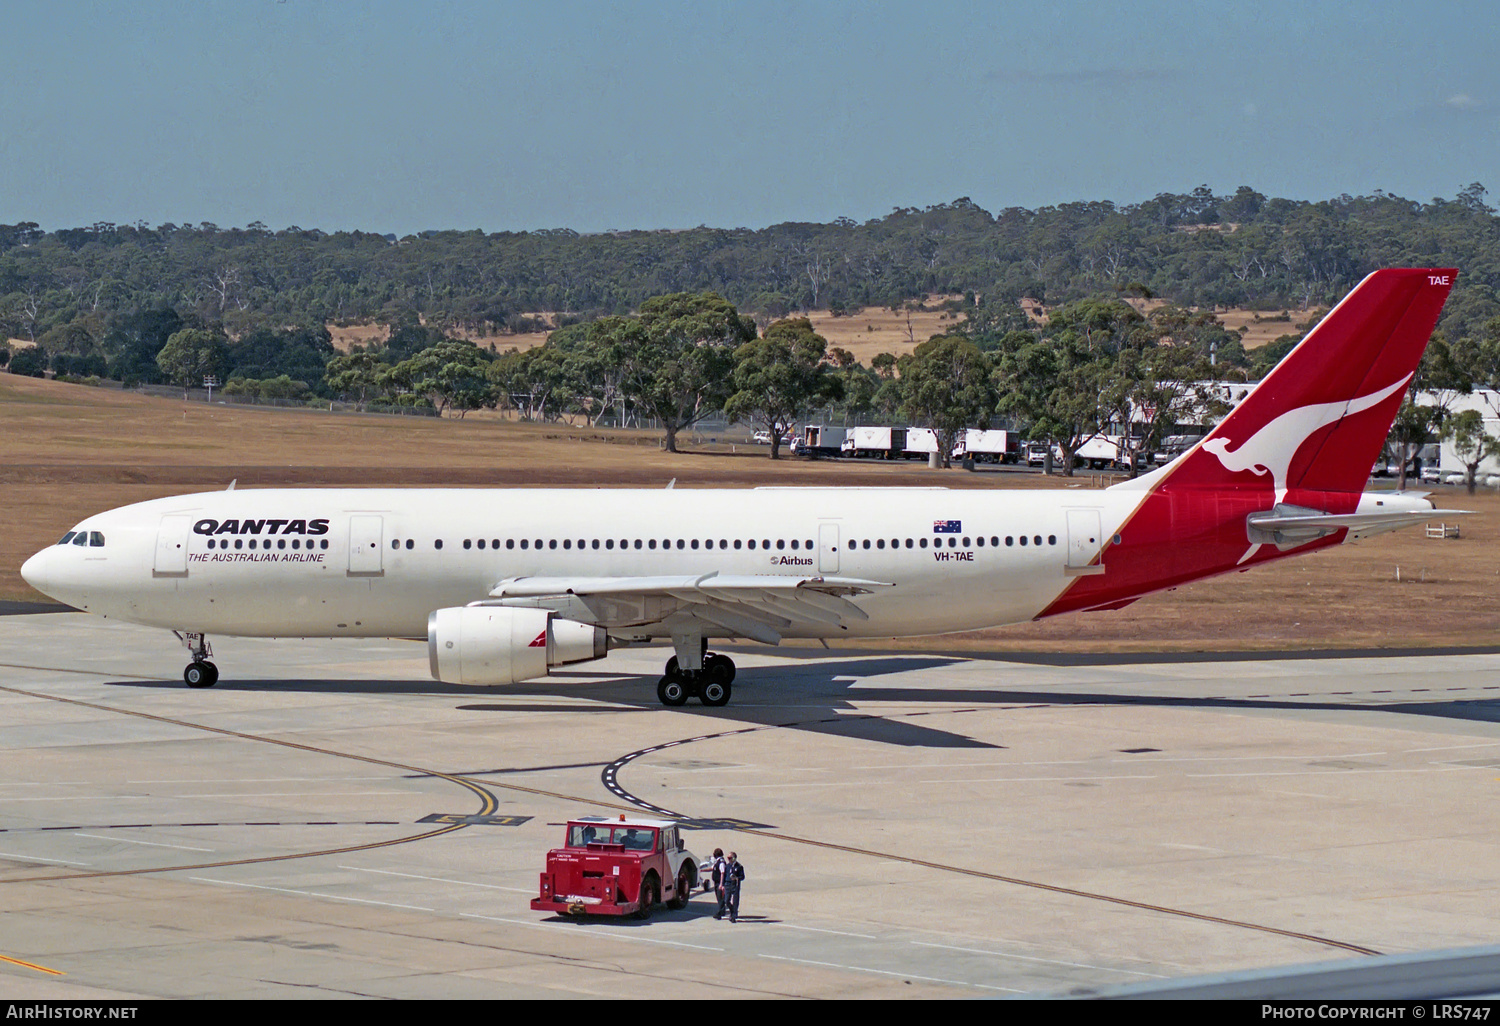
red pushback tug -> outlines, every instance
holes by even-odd
[[[540,895],[530,903],[533,910],[572,915],[634,915],[645,919],[654,905],[663,900],[673,910],[685,907],[697,881],[698,862],[684,847],[677,822],[654,819],[628,819],[622,814],[616,821],[600,817],[584,817],[568,822],[564,847],[548,851],[546,869],[540,876]]]

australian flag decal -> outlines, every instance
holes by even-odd
[[[958,534],[962,533],[961,520],[940,520],[934,522],[934,527],[933,529],[935,534]]]

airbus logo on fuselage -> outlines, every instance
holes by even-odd
[[[222,521],[203,519],[193,524],[193,532],[202,535],[261,535],[290,535],[294,534],[321,535],[327,534],[329,522],[326,518],[312,519],[229,519]]]
[[[811,557],[805,558],[794,556],[785,556],[777,557],[773,556],[770,560],[770,565],[793,566],[813,566],[813,561]]]

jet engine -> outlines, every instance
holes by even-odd
[[[545,676],[549,667],[604,658],[609,646],[605,629],[556,617],[548,610],[491,606],[468,606],[439,609],[429,615],[428,636],[430,666],[433,677],[444,682],[471,685],[509,684]]]

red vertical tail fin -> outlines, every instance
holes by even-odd
[[[1077,577],[1042,615],[1077,609],[1113,608],[1149,592],[1338,543],[1352,525],[1369,474],[1417,368],[1455,276],[1452,269],[1388,269],[1369,274],[1202,442],[1162,470],[1111,489],[1131,503],[1093,563],[1103,571]],[[1315,529],[1281,534],[1289,526],[1308,528],[1309,520],[1287,522],[1287,517],[1317,517]],[[1416,509],[1409,503],[1391,509],[1398,516]]]
[[[1457,273],[1452,269],[1385,269],[1370,274],[1329,313],[1209,435],[1162,476],[1172,487],[1271,490],[1277,503],[1291,490],[1360,493],[1380,452]]]

